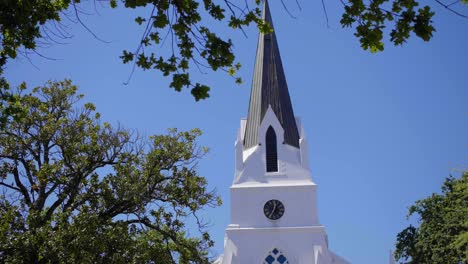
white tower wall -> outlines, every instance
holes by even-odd
[[[316,193],[317,185],[313,182],[308,168],[306,143],[303,131],[298,118],[297,123],[301,133],[301,150],[282,143],[283,130],[273,112],[269,108],[259,129],[259,145],[246,150],[242,148],[243,134],[245,127],[245,120],[241,120],[241,127],[235,144],[236,148],[236,171],[234,180],[230,190],[231,197],[230,218],[231,224],[227,227],[226,232],[224,255],[216,263],[234,264],[269,263],[264,261],[273,249],[277,249],[287,260],[289,264],[325,264],[348,263],[328,249],[328,241],[324,226],[319,223],[317,208]],[[278,172],[266,172],[266,165],[264,135],[269,126],[273,127],[277,135],[278,149]],[[263,208],[266,202],[273,199],[281,201],[285,208],[284,216],[277,220],[270,220],[264,215]],[[281,262],[271,262],[276,264]]]

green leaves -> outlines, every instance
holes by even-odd
[[[208,85],[194,81],[189,72],[194,66],[200,69],[210,69],[214,71],[221,69],[234,77],[237,83],[241,83],[241,78],[235,75],[241,64],[235,62],[235,56],[232,49],[232,40],[224,39],[214,32],[211,27],[201,24],[202,20],[199,2],[194,0],[169,2],[165,1],[154,2],[147,0],[125,1],[125,6],[131,8],[149,5],[154,7],[152,14],[146,18],[139,17],[135,19],[136,23],[144,27],[143,38],[135,52],[124,51],[121,58],[124,63],[133,63],[144,71],[153,69],[162,72],[163,76],[172,76],[169,87],[179,92],[186,88],[190,90],[196,101],[208,98],[211,89]],[[245,13],[241,16],[231,16],[228,23],[232,28],[240,28],[253,22],[258,24],[263,30],[270,30],[260,18],[260,10],[256,8],[253,10]],[[203,1],[203,7],[207,15],[218,21],[226,20],[226,8],[209,0]],[[169,52],[156,45],[161,43],[169,46]],[[147,47],[143,52],[142,47]],[[231,3],[226,3],[229,7]]]
[[[179,131],[172,129],[165,135],[156,135],[147,139],[141,138],[125,130],[113,128],[109,123],[102,123],[94,105],[90,103],[81,104],[77,89],[68,79],[60,82],[48,82],[45,86],[32,89],[32,93],[22,94],[23,89],[13,94],[28,111],[24,118],[9,120],[0,134],[0,252],[0,263],[50,263],[147,263],[153,261],[159,263],[208,263],[207,250],[214,244],[203,228],[203,224],[192,219],[203,207],[220,205],[220,199],[214,192],[207,190],[207,180],[199,175],[195,165],[206,152],[205,148],[199,147],[196,141],[201,134],[201,130]],[[200,228],[198,236],[188,237],[186,223],[192,222]],[[188,76],[180,75],[176,87],[186,82]],[[207,89],[202,86],[194,91]]]
[[[194,97],[196,100],[197,101],[201,99],[205,99],[209,97],[209,95],[210,87],[197,83],[194,88],[192,88],[191,92]]]
[[[268,30],[268,26],[264,24],[260,17],[260,9],[256,7],[238,14],[233,11],[239,9],[228,1],[221,5],[210,0],[199,1],[193,0],[181,1],[123,0],[121,7],[131,10],[140,7],[148,7],[154,11],[146,17],[136,16],[134,21],[143,28],[143,36],[135,52],[123,51],[121,58],[123,63],[134,63],[138,67],[144,70],[154,70],[162,72],[164,76],[172,76],[171,88],[181,92],[181,87],[188,87],[196,101],[209,97],[210,86],[192,80],[189,71],[194,67],[215,70],[221,69],[226,70],[234,66],[235,57],[230,39],[219,36],[208,23],[209,17],[217,21],[224,22],[232,28],[241,28],[252,23],[257,24],[262,31]],[[2,36],[0,46],[0,73],[9,58],[16,58],[18,49],[22,47],[28,50],[35,50],[37,41],[43,38],[42,26],[49,21],[60,22],[60,14],[71,8],[81,5],[80,1],[74,1],[72,6],[70,0],[57,1],[37,0],[30,1],[1,1],[0,6],[0,26]],[[8,100],[12,101],[12,97],[8,98],[8,90],[0,87],[2,97],[0,122],[4,122],[20,112],[17,108],[8,105]],[[116,0],[109,0],[110,8],[117,8],[118,4]],[[165,46],[170,46],[166,51],[158,45],[169,38]],[[240,83],[240,77],[235,77],[236,83]],[[255,1],[256,6],[260,5],[260,1]],[[142,46],[149,47],[143,52]],[[185,80],[180,81],[183,75]],[[202,14],[206,17],[202,19]],[[229,18],[226,13],[229,12]]]
[[[169,23],[168,17],[167,16],[164,12],[164,10],[158,10],[158,12],[156,16],[151,17],[152,21],[153,21],[152,26],[155,28],[162,28],[166,27]],[[142,24],[140,23],[139,23],[140,25]]]
[[[463,172],[460,179],[451,177],[447,178],[442,188],[442,194],[434,194],[422,200],[417,201],[414,205],[410,207],[408,217],[416,214],[420,223],[419,227],[410,226],[402,231],[397,236],[395,259],[404,261],[403,263],[433,263],[437,264],[454,263],[468,263],[468,172]]]
[[[125,50],[123,51],[123,55],[119,57],[122,59],[123,63],[127,63],[133,61],[134,57],[134,54]]]
[[[183,73],[185,74],[174,74],[173,76],[173,80],[170,85],[170,87],[174,88],[175,90],[179,92],[181,91],[183,86],[187,86],[187,88],[190,84],[189,75],[188,73]]]
[[[135,18],[135,22],[139,25],[144,24],[142,23],[146,21],[147,20],[139,16]]]
[[[149,13],[145,18],[135,13],[135,21],[142,29],[142,37],[134,42],[137,46],[133,52],[125,50],[120,57],[123,63],[132,63],[141,69],[160,72],[165,76],[173,78],[169,87],[181,92],[183,88],[190,89],[195,100],[201,100],[209,97],[210,86],[193,79],[192,69],[217,71],[221,69],[231,75],[237,84],[242,83],[242,79],[234,73],[236,61],[232,40],[223,32],[217,32],[215,22],[238,31],[254,23],[262,33],[269,33],[273,28],[261,19],[260,0],[248,2],[243,6],[226,1],[217,2],[210,0],[159,1],[147,0],[122,0],[123,5],[118,6],[130,12],[137,8],[147,8]],[[343,27],[353,27],[363,49],[374,53],[384,50],[386,34],[394,45],[403,45],[413,34],[425,41],[430,41],[435,30],[432,20],[434,13],[429,6],[419,7],[418,0],[350,0],[344,3],[344,11],[340,22]],[[80,1],[61,0],[63,1],[33,0],[29,1],[0,1],[0,42],[0,72],[10,58],[16,58],[19,48],[23,47],[27,50],[34,50],[37,46],[37,41],[44,38],[42,28],[46,22],[60,22],[61,14],[72,8],[79,7]],[[21,116],[21,109],[15,106],[15,99],[8,96],[8,90],[0,85],[0,96],[2,100],[0,104],[0,125],[9,119]],[[109,0],[109,6],[114,9],[118,7],[117,0]],[[468,0],[461,0],[465,5]]]
[[[432,38],[432,34],[435,30],[431,23],[432,23],[431,19],[434,15],[435,13],[431,11],[429,7],[425,6],[424,8],[418,10],[418,15],[414,24],[414,31],[416,35],[425,41],[428,41]]]
[[[27,108],[20,103],[19,96],[15,94],[11,93],[9,84],[5,78],[0,77],[0,129],[3,129],[7,123],[13,120],[19,120],[25,116],[27,112]],[[18,90],[25,90],[25,85],[23,82],[18,88]],[[1,69],[0,74],[1,76]]]
[[[418,2],[414,0],[395,0],[389,3],[389,0],[378,0],[372,1],[366,5],[363,0],[351,0],[344,7],[345,11],[342,16],[341,23],[343,27],[351,27],[356,26],[356,31],[354,35],[359,39],[361,46],[364,50],[369,50],[373,53],[384,50],[384,44],[383,40],[384,34],[384,29],[388,27],[392,28],[390,35],[390,41],[397,45],[401,45],[409,39],[411,32],[425,41],[430,40],[435,29],[432,24],[432,18],[434,14],[429,6],[425,6],[417,10]]]
[[[70,3],[70,0],[64,1],[30,0],[32,1],[0,1],[0,30],[2,37],[0,47],[0,69],[4,66],[8,58],[15,58],[17,55],[17,50],[22,46],[27,49],[32,50],[36,48],[36,40],[42,37],[40,26],[45,24],[48,21],[60,21],[60,12],[68,8]]]
[[[201,32],[204,36],[206,40],[205,46],[205,50],[201,52],[201,56],[206,59],[208,63],[215,72],[219,67],[224,67],[231,66],[234,62],[235,56],[230,51],[233,43],[229,40],[225,41],[219,38],[216,34],[212,33],[206,28],[202,28]]]
[[[116,8],[117,6],[117,1],[115,0],[110,0],[110,2],[109,3],[111,8]]]

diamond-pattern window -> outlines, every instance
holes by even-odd
[[[283,264],[287,262],[287,260],[285,256],[284,255],[280,255],[277,259],[277,261],[281,264]]]
[[[271,251],[270,251],[268,255],[265,259],[263,263],[264,264],[289,264],[288,260],[287,259],[283,253],[276,248],[275,248]]]
[[[266,263],[270,264],[274,264],[273,263],[275,260],[276,259],[272,256],[270,255],[265,259]]]

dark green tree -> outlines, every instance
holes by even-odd
[[[460,179],[452,177],[447,178],[442,188],[442,194],[434,194],[422,200],[417,201],[414,205],[409,208],[409,213],[408,217],[415,214],[419,216],[419,228],[411,225],[399,233],[397,237],[396,250],[394,254],[395,258],[403,263],[414,264],[463,264],[468,263],[468,172],[463,172]]]
[[[196,170],[196,162],[207,150],[198,146],[196,140],[201,133],[197,129],[186,132],[179,132],[172,128],[167,135],[156,135],[145,139],[122,128],[113,128],[110,124],[102,122],[93,104],[87,103],[80,107],[78,103],[82,96],[76,94],[77,88],[68,80],[57,82],[50,82],[27,93],[23,85],[15,96],[29,110],[23,118],[9,122],[0,133],[0,263],[193,263],[209,263],[208,250],[213,244],[197,214],[203,207],[220,205],[220,201],[214,192],[207,190],[207,182]],[[186,224],[192,222],[199,227],[200,235],[188,236]]]

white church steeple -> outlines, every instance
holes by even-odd
[[[238,133],[235,145],[236,157],[235,176],[230,190],[231,198],[230,223],[226,230],[224,254],[214,263],[225,264],[322,264],[349,263],[328,249],[328,241],[325,229],[319,222],[316,204],[316,185],[312,180],[308,164],[307,145],[301,122],[294,114],[282,65],[275,33],[260,34],[258,43],[254,75],[247,119],[241,120],[241,127]],[[273,25],[267,1],[265,0],[263,17],[269,24]]]

